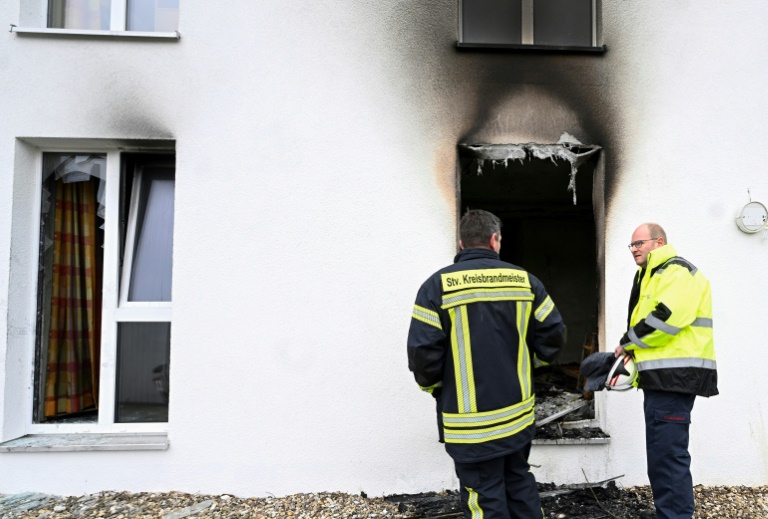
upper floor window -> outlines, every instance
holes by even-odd
[[[551,47],[597,47],[597,0],[460,0],[460,32],[459,45],[467,44],[494,45],[527,45]]]
[[[48,0],[48,18],[47,27],[52,28],[84,30],[100,30],[156,32],[172,32],[178,30],[179,0]]]

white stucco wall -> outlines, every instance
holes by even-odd
[[[768,241],[761,235],[746,235],[737,230],[734,217],[748,200],[747,188],[755,200],[768,200],[768,186],[762,158],[760,139],[765,130],[768,104],[758,89],[766,81],[766,72],[756,64],[766,59],[767,48],[753,44],[768,13],[764,4],[750,2],[737,5],[714,5],[704,10],[685,3],[661,16],[645,8],[607,12],[608,29],[621,34],[623,45],[614,45],[620,65],[613,80],[617,91],[625,92],[622,105],[627,107],[623,127],[627,137],[619,190],[609,210],[608,234],[619,242],[607,248],[607,308],[615,308],[607,322],[608,337],[619,338],[624,322],[628,284],[634,268],[623,247],[637,223],[649,220],[661,222],[679,253],[694,263],[709,277],[712,286],[720,395],[710,399],[698,399],[694,407],[691,446],[694,482],[710,484],[765,484],[767,479],[765,417],[768,402],[760,386],[759,360],[763,347],[762,305],[768,285],[766,276]],[[642,411],[642,398],[626,399],[610,398],[607,413],[611,417],[615,470],[620,470],[622,443],[639,442],[643,437],[622,424]],[[712,35],[719,27],[740,21],[726,48]]]
[[[555,142],[563,130],[605,149],[606,180],[604,345],[611,349],[623,330],[633,261],[624,248],[636,224],[653,219],[666,227],[673,245],[712,279],[721,396],[696,402],[692,432],[694,482],[710,484],[767,484],[768,462],[765,425],[768,403],[759,388],[761,376],[757,362],[744,362],[762,351],[767,240],[739,233],[733,221],[750,187],[753,199],[768,200],[761,147],[768,107],[761,91],[766,50],[752,45],[762,34],[768,8],[753,0],[743,7],[664,4],[663,16],[642,1],[603,6],[605,56],[559,56],[457,53],[454,49],[456,2],[308,2],[294,1],[235,2],[227,12],[212,4],[182,3],[179,42],[121,41],[0,35],[0,109],[0,374],[0,430],[6,439],[19,430],[18,410],[5,404],[30,372],[8,345],[34,345],[34,294],[11,277],[11,244],[30,242],[11,233],[11,215],[34,215],[21,196],[25,171],[19,137],[146,139],[175,139],[177,158],[169,451],[0,454],[0,493],[34,490],[76,494],[103,489],[199,491],[259,495],[331,490],[379,494],[455,487],[451,462],[436,441],[432,401],[418,391],[406,367],[405,341],[413,297],[422,280],[453,257],[455,149],[457,142]],[[535,447],[531,460],[538,478],[559,483],[596,479],[626,474],[623,484],[645,484],[641,393],[600,396],[600,418],[613,438],[609,446]],[[19,5],[0,3],[0,22],[19,24]],[[726,46],[711,34],[738,25]],[[29,311],[11,308],[8,298],[27,303]]]

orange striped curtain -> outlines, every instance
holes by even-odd
[[[94,181],[67,183],[57,180],[55,201],[55,223],[51,313],[47,368],[45,386],[45,416],[50,417],[96,408],[98,403],[98,387],[100,332],[100,278],[96,258],[96,222],[97,202]]]

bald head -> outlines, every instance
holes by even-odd
[[[641,227],[645,226],[650,234],[651,237],[656,238],[663,238],[664,244],[667,244],[667,237],[665,232],[663,228],[659,224],[655,223],[645,223],[640,226]]]
[[[667,237],[665,231],[659,224],[653,223],[644,223],[637,227],[632,236],[630,250],[637,265],[643,268],[647,267],[647,258],[649,253],[655,249],[666,245],[667,241]]]

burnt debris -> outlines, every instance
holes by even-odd
[[[632,489],[624,489],[616,485],[615,481],[588,484],[558,486],[552,483],[538,483],[545,518],[605,519],[613,517],[624,518],[633,518],[638,516],[640,512],[653,510],[653,505],[641,494]],[[404,514],[409,519],[439,519],[458,518],[462,516],[459,492],[451,490],[439,493],[433,492],[409,495],[396,495],[384,497],[386,502],[397,503],[399,512]]]
[[[595,425],[594,401],[591,392],[584,391],[578,367],[565,365],[537,369],[534,380],[536,395],[536,429],[535,442],[540,443],[549,443],[548,440],[558,443],[577,443],[588,440],[607,440],[610,436]]]
[[[565,132],[557,144],[526,143],[522,144],[468,144],[462,143],[458,145],[460,156],[466,159],[472,159],[476,165],[476,173],[482,176],[484,168],[499,165],[507,166],[511,160],[521,162],[533,159],[546,159],[556,162],[560,160],[568,162],[571,167],[567,190],[572,193],[573,205],[577,205],[576,179],[578,168],[600,150],[600,146],[591,146],[582,144]]]

